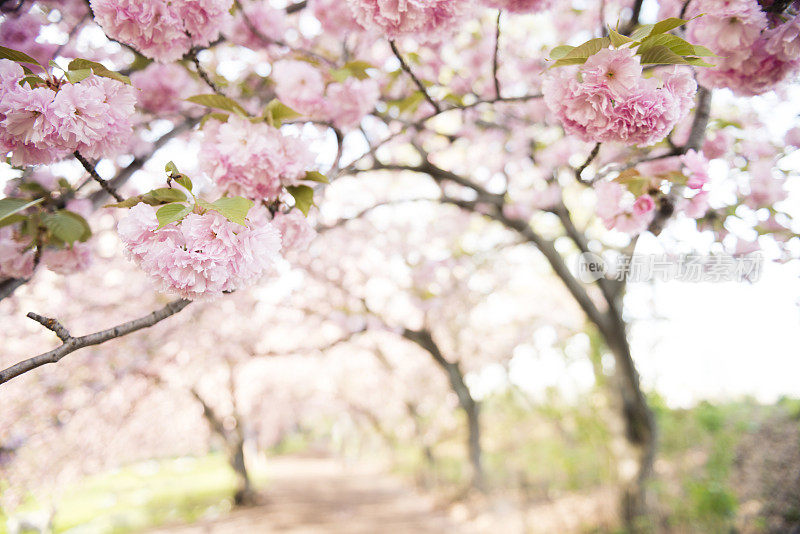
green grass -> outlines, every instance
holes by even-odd
[[[146,462],[129,466],[112,472],[90,477],[64,491],[58,505],[54,520],[56,532],[64,532],[77,527],[73,532],[123,534],[166,523],[182,523],[223,514],[230,510],[235,478],[223,455],[212,454],[205,457],[193,458],[179,458]],[[5,518],[0,515],[0,533],[5,533]],[[264,482],[264,473],[255,473],[256,482]],[[38,506],[31,501],[23,509],[36,510]]]

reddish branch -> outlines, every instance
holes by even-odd
[[[69,354],[85,347],[101,344],[151,326],[179,312],[192,302],[184,299],[178,299],[168,304],[161,309],[139,318],[116,326],[109,329],[78,337],[73,337],[63,325],[55,319],[47,318],[31,312],[27,316],[55,333],[62,342],[62,345],[50,351],[20,362],[10,367],[0,371],[0,385],[12,379],[46,364],[56,363]]]

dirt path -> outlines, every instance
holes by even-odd
[[[150,534],[173,534],[294,533],[369,534],[386,532],[394,534],[457,533],[471,534],[474,530],[449,518],[444,511],[436,511],[433,500],[416,492],[396,479],[366,465],[347,465],[339,460],[285,457],[270,460],[269,473],[270,484],[266,491],[267,502],[263,505],[235,511],[221,518],[203,521],[192,525],[165,527],[154,530]]]

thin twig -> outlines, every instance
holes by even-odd
[[[575,174],[576,178],[579,182],[584,183],[581,176],[583,171],[592,163],[599,153],[601,143],[597,142],[589,155],[583,164],[575,170]]]
[[[209,75],[201,65],[198,56],[198,54],[201,48],[196,46],[191,48],[187,54],[187,58],[191,59],[195,66],[197,73],[202,80],[211,88],[213,92],[222,96],[225,96],[221,90],[211,79]]]
[[[501,24],[502,10],[498,10],[498,13],[496,21],[495,45],[493,59],[493,78],[496,98],[501,99],[501,91],[500,82],[498,77],[499,61],[500,36],[501,34]]]
[[[27,315],[55,333],[62,341],[62,345],[50,351],[28,359],[0,371],[0,385],[12,379],[39,367],[51,363],[56,363],[69,354],[87,346],[99,345],[105,342],[151,326],[179,312],[192,302],[190,300],[178,299],[168,304],[163,308],[145,316],[116,326],[109,329],[78,337],[72,337],[64,326],[56,320],[44,317],[31,313]]]
[[[395,41],[391,40],[389,42],[392,51],[400,63],[403,70],[409,75],[416,86],[421,91],[425,98],[433,107],[437,113],[441,113],[441,107],[430,95],[425,87],[413,72],[412,70],[400,53],[396,45]]]
[[[363,209],[351,217],[343,217],[332,223],[327,225],[319,225],[316,229],[317,233],[323,233],[345,225],[350,222],[361,218],[378,208],[385,206],[389,206],[407,203],[420,202],[434,202],[438,200],[437,198],[431,198],[420,197],[416,198],[411,198],[382,201]]]
[[[261,31],[249,17],[241,3],[237,0],[235,4],[239,11],[242,19],[250,32],[267,45],[273,45],[285,48],[302,54],[314,59],[319,60],[331,66],[335,66],[335,62],[323,56],[305,48],[294,47],[282,40],[267,36]],[[286,11],[289,12],[289,7]]]
[[[84,168],[101,187],[118,202],[121,202],[125,199],[110,185],[108,181],[104,179],[99,175],[94,167],[77,149],[73,154],[76,159],[81,163]]]
[[[28,312],[27,317],[39,323],[49,330],[53,331],[59,338],[62,342],[66,343],[72,337],[67,329],[56,319],[44,317],[33,312]]]

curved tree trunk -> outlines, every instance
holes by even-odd
[[[460,409],[464,411],[467,427],[467,454],[472,471],[471,484],[474,488],[483,491],[485,488],[485,480],[482,459],[482,453],[480,423],[480,409],[479,404],[472,396],[465,382],[463,373],[458,362],[451,362],[444,357],[429,331],[425,329],[417,330],[406,329],[403,333],[404,337],[420,346],[429,353],[437,364],[446,372],[451,388],[457,396]]]
[[[236,487],[234,495],[234,504],[237,506],[245,506],[255,504],[257,495],[254,489],[246,467],[244,455],[244,439],[237,439],[228,449],[228,461],[236,475]]]
[[[254,489],[246,467],[244,452],[244,438],[241,431],[241,425],[238,419],[235,430],[231,432],[226,429],[222,420],[213,409],[203,398],[195,388],[190,391],[195,398],[203,406],[203,414],[213,433],[220,437],[224,443],[228,462],[236,476],[236,485],[234,493],[234,504],[238,506],[255,504],[257,495]]]
[[[656,450],[657,428],[653,413],[641,388],[640,379],[633,360],[628,339],[626,326],[620,311],[621,294],[613,302],[608,313],[610,324],[605,330],[603,336],[615,359],[615,376],[620,397],[622,415],[624,422],[627,441],[632,447],[636,456],[637,468],[635,475],[624,481],[622,504],[622,516],[629,531],[636,532],[646,527],[648,507],[647,484],[653,472]]]

